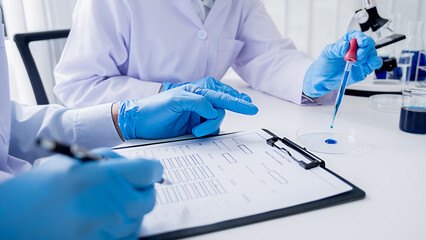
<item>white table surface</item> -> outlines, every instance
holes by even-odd
[[[391,113],[374,110],[370,105],[370,99],[363,97],[345,96],[335,122],[335,126],[355,129],[365,144],[361,150],[346,154],[328,154],[314,153],[325,161],[327,167],[366,192],[366,198],[361,200],[290,216],[188,238],[188,240],[233,239],[310,239],[344,240],[377,239],[396,240],[407,239],[426,239],[426,135],[409,134],[399,130],[399,112]],[[221,128],[221,132],[247,131],[266,128],[278,135],[287,137],[297,143],[296,130],[302,127],[312,126],[329,127],[334,106],[300,106],[254,90],[240,79],[228,79],[224,82],[249,95],[259,108],[259,113],[254,116],[245,116],[228,112]],[[145,140],[137,140],[126,143],[121,146],[153,142]]]
[[[367,142],[363,149],[357,152],[346,154],[316,154],[326,161],[327,167],[362,189],[366,192],[366,198],[362,200],[250,225],[193,237],[188,239],[347,239],[426,239],[426,135],[419,135],[406,133],[399,130],[399,113],[380,112],[369,107],[369,98],[345,96],[336,120],[336,124],[356,129]],[[244,116],[228,112],[222,127],[223,131],[251,130],[259,128],[268,128],[278,135],[283,136],[296,140],[296,129],[314,124],[328,126],[330,123],[333,106],[301,106],[252,90],[247,84],[240,80],[225,80],[226,83],[245,93],[249,94],[260,110],[256,116]]]

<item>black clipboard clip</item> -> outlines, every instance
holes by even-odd
[[[302,147],[290,140],[284,137],[282,138],[279,137],[270,131],[266,129],[261,129],[273,137],[266,140],[267,144],[273,147],[275,147],[285,152],[295,161],[302,167],[307,170],[317,167],[321,167],[325,168],[325,162],[321,159],[307,150],[307,149]],[[286,148],[278,146],[275,143],[278,141],[280,141],[285,145],[291,148],[296,151],[302,155],[308,160],[309,160],[309,163],[306,162],[302,160],[300,160],[293,156]]]

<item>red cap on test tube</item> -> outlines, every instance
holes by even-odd
[[[357,40],[358,39],[354,38],[350,40],[350,45],[348,50],[344,58],[345,61],[355,63],[357,60],[357,48],[358,50]]]

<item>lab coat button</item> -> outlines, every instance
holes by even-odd
[[[198,33],[198,38],[201,40],[205,40],[207,37],[207,32],[204,30],[200,30]]]

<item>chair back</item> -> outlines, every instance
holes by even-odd
[[[57,98],[53,92],[53,88],[56,83],[54,75],[54,70],[59,61],[70,31],[69,29],[65,30],[56,30],[52,31],[36,32],[17,34],[13,37],[19,51],[28,74],[33,90],[38,105],[53,104],[59,104],[63,105],[61,101]]]

